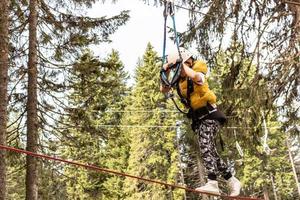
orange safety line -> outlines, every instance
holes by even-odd
[[[96,171],[112,174],[119,176],[122,176],[140,180],[146,182],[148,182],[163,185],[168,187],[182,189],[190,192],[204,194],[212,196],[216,196],[221,197],[224,199],[246,200],[264,200],[259,198],[246,197],[242,197],[238,196],[239,197],[233,197],[225,195],[217,195],[206,192],[201,192],[194,189],[189,188],[178,185],[171,184],[156,180],[149,179],[132,175],[112,170],[99,167],[92,165],[80,163],[68,160],[65,160],[61,158],[56,157],[52,157],[47,155],[35,153],[28,151],[8,146],[0,145],[0,149],[11,151],[28,155],[35,157],[42,158],[49,160],[52,160],[78,166]]]

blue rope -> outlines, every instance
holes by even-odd
[[[164,30],[163,43],[163,47],[162,64],[162,68],[163,68],[164,63],[165,64],[167,56],[166,55],[166,49],[167,29],[166,24],[168,15],[170,15],[172,19],[173,25],[174,34],[174,38],[176,43],[179,59],[183,60],[182,59],[182,58],[179,47],[179,38],[176,29],[176,23],[175,16],[174,5],[172,2],[164,1],[164,13],[163,11],[164,19]],[[168,85],[172,84],[173,86],[174,82],[173,80],[170,84],[168,80],[167,81],[167,76],[163,71],[163,69],[162,69],[161,73],[161,75],[165,81]],[[176,73],[180,73],[181,69],[181,67],[177,68]]]
[[[167,16],[165,16],[164,19],[164,38],[163,47],[163,51],[162,64],[164,64],[166,59],[166,28]]]
[[[164,3],[164,8],[165,6],[164,13],[164,35],[163,48],[162,67],[163,68],[163,66],[166,60],[166,24],[168,15],[170,15],[172,19],[173,23],[173,27],[175,40],[179,57],[182,61],[182,58],[179,47],[179,38],[176,29],[176,24],[174,8],[174,4],[165,0]],[[160,75],[162,80],[169,86],[174,86],[174,84],[178,84],[177,79],[176,80],[172,79],[170,83],[169,81],[165,71],[162,69]],[[187,113],[181,110],[176,103],[172,95],[170,97],[172,100],[175,106],[178,110],[179,111],[184,114],[188,114]],[[177,63],[175,75],[176,74],[179,75],[181,71],[181,63],[179,67]]]
[[[170,16],[172,17],[173,25],[175,40],[175,41],[177,48],[180,60],[182,58],[181,55],[179,47],[179,39],[176,29],[175,15]]]

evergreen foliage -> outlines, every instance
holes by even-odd
[[[270,102],[268,97],[271,95],[267,85],[262,79],[256,79],[257,66],[251,64],[251,60],[250,56],[245,56],[244,49],[242,45],[233,41],[231,47],[225,51],[219,52],[216,64],[211,73],[211,84],[218,94],[220,106],[225,112],[229,118],[227,125],[222,130],[222,135],[226,145],[225,151],[222,154],[229,156],[229,163],[234,163],[238,178],[240,177],[244,184],[244,191],[246,195],[269,193],[270,198],[274,197],[273,187],[277,188],[275,193],[285,199],[291,199],[296,195],[295,187],[290,187],[295,184],[292,175],[292,171],[289,162],[286,143],[287,136],[283,130],[278,128],[283,124],[277,121],[279,116],[276,112],[276,108],[274,102]],[[242,148],[244,155],[240,155],[236,145],[237,141]],[[266,132],[267,130],[268,136],[266,141],[270,149],[263,147]],[[267,127],[265,127],[263,121],[265,117]]]
[[[69,82],[70,86],[73,90],[68,99],[70,106],[67,117],[64,120],[63,134],[62,147],[60,150],[64,156],[81,162],[112,169],[123,171],[126,167],[126,159],[127,155],[126,142],[118,127],[112,128],[101,127],[101,125],[113,124],[118,125],[121,118],[120,113],[109,112],[110,109],[121,109],[124,107],[122,100],[127,90],[125,83],[127,76],[123,69],[123,65],[119,59],[118,53],[113,51],[109,56],[105,62],[101,62],[97,59],[89,52],[83,54],[74,66],[73,74]],[[114,177],[96,172],[88,172],[84,169],[80,169],[68,166],[64,170],[67,188],[68,199],[120,199],[122,183],[122,178]]]
[[[138,127],[133,130],[125,130],[124,134],[128,134],[130,145],[130,153],[128,161],[128,167],[127,172],[134,175],[157,180],[174,183],[179,182],[179,157],[176,144],[176,134],[175,130],[169,130],[158,126],[169,125],[175,125],[175,121],[172,117],[164,116],[166,114],[159,111],[166,108],[166,103],[163,96],[159,91],[159,74],[158,57],[152,46],[148,44],[143,58],[138,64],[135,78],[136,84],[127,100],[127,105],[125,110],[129,112],[124,118],[123,123],[143,127]],[[125,182],[126,199],[179,199],[182,195],[182,191],[173,191],[165,187],[154,184],[149,184],[128,178]],[[152,110],[155,112],[146,112]],[[137,112],[140,110],[145,112]],[[146,126],[154,126],[149,128]]]
[[[129,20],[128,11],[123,11],[118,16],[91,18],[86,15],[85,9],[90,7],[98,0],[38,0],[37,4],[38,20],[37,28],[38,38],[38,99],[39,149],[41,153],[63,156],[65,158],[139,176],[194,188],[205,183],[205,174],[196,136],[190,128],[190,121],[182,115],[163,111],[174,109],[174,105],[159,92],[159,57],[149,43],[144,55],[137,65],[135,83],[131,89],[126,86],[127,75],[118,54],[114,49],[104,62],[96,58],[90,50],[86,50],[89,45],[110,41],[109,36]],[[189,29],[180,35],[182,43],[186,46],[194,43],[201,55],[205,56],[211,67],[209,82],[211,89],[217,94],[219,107],[228,117],[228,123],[221,130],[221,135],[225,143],[225,151],[220,151],[227,162],[236,169],[232,171],[243,183],[243,195],[248,195],[290,200],[298,198],[286,145],[291,141],[294,155],[299,154],[299,97],[299,18],[300,8],[280,1],[230,1],[207,1],[184,0],[176,2],[191,8]],[[103,199],[107,200],[124,199],[151,199],[155,200],[184,199],[206,199],[196,194],[138,181],[133,179],[105,174],[43,160],[39,162],[39,199]],[[9,37],[8,106],[7,144],[19,148],[24,148],[26,140],[25,122],[27,117],[25,104],[28,72],[27,65],[29,40],[28,35],[29,0],[10,0]],[[9,152],[7,156],[7,199],[25,199],[25,157]],[[226,184],[221,184],[221,189],[227,193]],[[238,150],[237,143],[241,146],[242,152]],[[270,149],[263,147],[265,141]],[[208,13],[205,16],[196,12]],[[296,167],[299,173],[299,163]],[[267,132],[269,136],[264,140]]]
[[[109,36],[112,34],[129,19],[128,11],[123,11],[119,15],[108,17],[93,18],[86,16],[85,10],[91,7],[96,1],[75,0],[65,1],[43,1],[36,1],[37,5],[33,6],[38,15],[36,28],[37,32],[37,61],[32,62],[37,64],[38,69],[37,73],[38,85],[38,103],[34,106],[38,107],[38,120],[34,120],[34,123],[38,123],[39,133],[39,146],[33,145],[37,149],[41,151],[55,153],[56,145],[52,143],[55,138],[60,136],[54,133],[61,132],[56,128],[61,126],[60,118],[64,113],[64,109],[68,107],[68,103],[64,97],[70,89],[66,83],[67,78],[70,74],[69,70],[77,56],[81,54],[82,49],[91,44],[98,44],[102,42],[109,42]],[[28,50],[34,49],[28,47],[30,42],[28,38],[29,8],[32,4],[30,1],[17,1],[10,1],[10,22],[9,26],[10,40],[10,62],[12,66],[9,72],[9,107],[10,114],[19,113],[15,121],[11,120],[9,126],[16,125],[11,135],[17,133],[17,137],[23,137],[25,133],[24,128],[24,124],[27,119],[25,101],[28,95],[26,91],[28,70],[24,66],[26,65],[28,57]],[[57,179],[62,178],[55,171],[57,167],[49,167],[44,169],[40,168],[40,177],[45,177],[40,179],[40,185],[44,185],[46,178],[45,174],[50,173],[57,175]],[[48,198],[44,194],[51,193],[41,188],[40,194],[44,199]],[[49,184],[55,187],[55,181]],[[39,163],[41,168],[43,163]]]

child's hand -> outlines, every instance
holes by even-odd
[[[166,71],[170,70],[169,69],[169,65],[170,64],[166,63],[163,65],[163,69]]]
[[[161,83],[160,87],[160,91],[164,93],[168,93],[171,89],[171,88],[165,85],[162,85]]]

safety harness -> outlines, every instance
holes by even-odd
[[[180,98],[181,103],[183,103],[187,108],[191,108],[191,104],[190,100],[191,94],[194,90],[193,83],[192,79],[188,77],[187,80],[187,96],[185,99],[181,92],[179,84],[180,82],[179,80],[176,85],[176,90]]]
[[[193,80],[189,77],[187,77],[187,93],[185,98],[181,92],[180,87],[180,76],[182,68],[182,56],[179,47],[179,40],[176,29],[174,3],[172,0],[164,0],[164,13],[163,11],[164,18],[164,31],[163,48],[162,65],[160,73],[161,83],[166,86],[171,88],[176,87],[176,90],[182,104],[184,104],[187,109],[189,109],[188,112],[184,112],[184,111],[180,109],[175,100],[173,93],[168,92],[168,96],[173,102],[178,111],[182,113],[187,115],[187,117],[192,119],[193,123],[192,124],[192,128],[195,129],[195,122],[196,122],[207,117],[211,114],[218,113],[217,109],[208,104],[208,105],[199,109],[195,110],[191,109],[191,102],[190,97],[194,90],[194,85]],[[166,36],[167,30],[166,24],[168,15],[170,15],[172,19],[173,23],[174,36],[176,44],[179,57],[175,64],[169,65],[166,71],[163,67],[167,60],[166,51]],[[220,134],[220,142],[223,150],[223,141]],[[172,71],[173,77],[169,80],[169,76]]]
[[[179,81],[182,68],[182,58],[181,53],[179,49],[179,40],[176,29],[175,15],[175,11],[174,2],[170,0],[165,0],[164,3],[164,9],[163,13],[164,19],[164,29],[163,46],[162,67],[161,66],[160,76],[162,84],[166,86],[171,88],[176,87],[177,92],[180,98],[182,103],[188,108],[190,108],[190,93],[192,92],[188,92],[188,98],[186,99],[183,97],[180,91],[179,85]],[[172,18],[175,40],[179,57],[175,64],[169,65],[167,70],[166,71],[163,67],[165,63],[167,63],[166,49],[167,27],[167,19],[169,15]],[[179,108],[179,107],[174,99],[174,95],[172,93],[168,93],[168,96],[173,102],[178,111],[184,114],[188,114],[185,112]],[[169,81],[169,73],[173,73],[173,75]],[[193,88],[193,85],[189,87]]]
[[[181,101],[189,111],[185,112],[179,108],[176,102],[172,93],[168,93],[168,97],[172,100],[175,106],[178,110],[180,112],[187,115],[190,118],[198,117],[201,115],[203,118],[216,111],[216,109],[207,106],[196,111],[192,111],[190,97],[194,90],[193,80],[189,77],[187,77],[187,93],[185,98],[181,92],[179,82],[180,84],[180,76],[182,68],[182,57],[179,46],[179,40],[178,35],[176,29],[175,17],[174,2],[171,0],[164,0],[164,13],[163,11],[164,18],[164,31],[163,48],[162,65],[160,73],[161,80],[162,84],[168,87],[173,88],[175,87],[179,97]],[[163,67],[167,60],[166,51],[166,44],[167,28],[166,26],[168,15],[170,15],[172,19],[173,23],[174,36],[177,49],[179,58],[176,63],[168,66],[168,70],[165,70]],[[169,78],[170,73],[174,73],[170,80]]]

